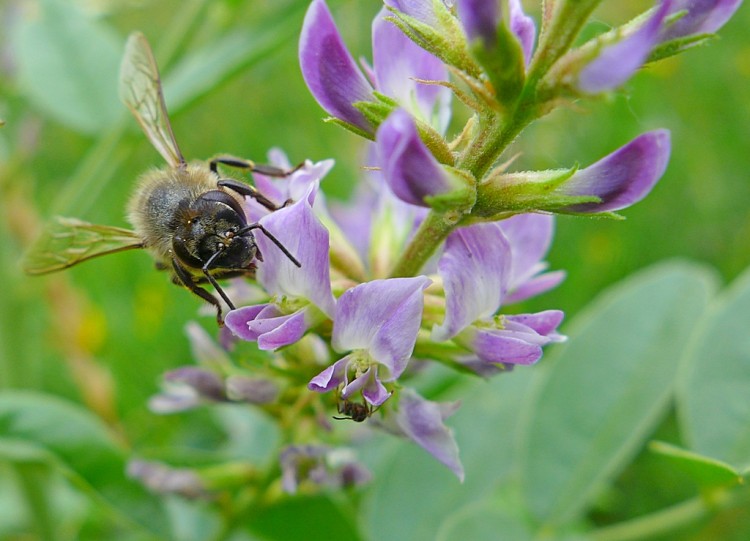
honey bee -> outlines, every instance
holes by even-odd
[[[218,279],[254,274],[254,260],[263,261],[252,231],[260,230],[299,268],[300,262],[260,223],[248,223],[243,208],[245,196],[253,198],[271,211],[279,208],[252,186],[234,179],[222,178],[218,169],[219,164],[271,176],[286,176],[298,169],[284,170],[229,156],[215,158],[208,163],[186,163],[175,140],[168,117],[158,70],[152,51],[144,35],[136,31],[128,38],[121,68],[119,86],[120,97],[135,117],[149,140],[167,162],[168,167],[147,172],[139,178],[137,187],[128,204],[127,216],[134,230],[89,223],[73,218],[55,217],[25,257],[24,266],[26,273],[37,275],[63,270],[95,257],[132,249],[147,249],[155,259],[157,268],[171,271],[173,283],[183,286],[217,308],[217,322],[222,325],[222,306],[218,298],[200,285],[208,282],[232,310],[234,305],[218,283]]]

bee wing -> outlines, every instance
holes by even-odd
[[[42,235],[32,246],[24,258],[23,267],[26,273],[34,275],[44,274],[62,270],[95,257],[126,250],[140,248],[144,246],[140,237],[133,231],[116,227],[93,224],[73,218],[55,217],[45,229]]]
[[[175,140],[169,120],[162,89],[158,68],[150,46],[144,35],[139,32],[133,32],[128,39],[120,71],[119,92],[121,100],[125,103],[141,126],[147,137],[170,166],[175,167],[186,163]]]

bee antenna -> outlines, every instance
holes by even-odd
[[[260,223],[256,222],[241,229],[237,232],[237,235],[241,235],[254,229],[258,229],[262,231],[285,255],[294,265],[301,268],[301,263],[287,250],[285,246]]]

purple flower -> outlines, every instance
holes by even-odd
[[[207,496],[207,491],[204,483],[195,471],[185,468],[175,468],[155,461],[137,460],[131,460],[127,466],[127,475],[132,479],[137,480],[153,492],[159,494],[176,494],[189,499],[194,499]]]
[[[208,402],[221,402],[227,400],[223,380],[216,372],[195,366],[185,366],[170,371],[164,374],[163,392],[150,398],[149,403],[149,408],[153,413],[166,414],[176,413],[192,409]]]
[[[503,302],[507,304],[515,302],[519,302],[542,293],[558,285],[565,277],[565,271],[544,272],[549,265],[543,260],[550,247],[554,230],[554,215],[528,213],[514,216],[498,223],[509,244],[511,253],[510,274],[508,281],[508,294]]]
[[[433,402],[425,399],[411,389],[405,388],[400,391],[398,407],[395,417],[395,423],[399,432],[419,445],[445,465],[463,482],[464,478],[464,471],[459,456],[459,452],[457,444],[450,429],[442,422],[457,409],[458,403],[449,404]]]
[[[511,265],[511,247],[499,224],[495,223],[486,223],[458,229],[447,238],[444,252],[438,263],[439,274],[443,279],[446,303],[446,314],[442,325],[433,328],[432,337],[436,342],[450,339],[477,320],[491,317],[501,305],[508,288]]]
[[[558,310],[549,310],[532,314],[498,316],[491,321],[483,322],[468,327],[454,338],[455,342],[474,352],[484,362],[503,365],[508,364],[519,364],[526,365],[536,363],[542,356],[542,346],[555,342],[561,342],[566,339],[556,331],[564,316],[563,312]]]
[[[420,118],[428,122],[433,122],[441,131],[447,127],[450,111],[448,106],[451,92],[447,88],[417,83],[414,79],[435,80],[447,80],[447,70],[437,58],[416,45],[391,23],[385,20],[387,12],[384,8],[373,21],[373,80],[371,85],[356,64],[343,42],[324,0],[313,0],[304,21],[299,50],[300,63],[304,79],[316,100],[329,114],[371,135],[375,128],[353,104],[357,102],[374,101],[373,86],[380,92],[393,98]]]
[[[444,86],[419,83],[415,79],[430,81],[444,81],[448,79],[446,67],[438,58],[416,45],[396,26],[384,18],[390,14],[386,9],[382,9],[374,19],[372,26],[373,71],[375,86],[378,91],[393,98],[415,116],[421,120],[436,127],[440,133],[444,133],[450,120],[451,111],[450,107],[452,92]]]
[[[509,8],[510,28],[513,33],[518,39],[523,50],[525,63],[529,64],[533,50],[536,34],[536,27],[533,19],[524,13],[520,0],[509,0]]]
[[[670,156],[670,135],[668,130],[656,130],[641,135],[619,149],[586,168],[577,172],[560,187],[559,191],[565,195],[598,197],[602,201],[573,205],[562,210],[578,213],[595,213],[619,210],[630,206],[644,198],[648,194],[665,171]]]
[[[627,81],[644,62],[655,45],[659,43],[663,24],[672,4],[672,0],[664,0],[651,17],[639,28],[631,34],[612,44],[604,46],[597,56],[582,69],[578,76],[577,87],[582,91],[588,93],[598,93],[608,91],[618,87]]]
[[[676,13],[682,11],[688,12],[672,24],[667,26],[662,32],[660,38],[662,42],[691,35],[714,33],[720,29],[731,17],[741,4],[743,0],[674,0],[670,13]]]
[[[413,205],[427,206],[426,197],[448,193],[461,188],[461,183],[455,179],[443,168],[426,147],[420,138],[413,118],[403,109],[396,109],[379,127],[376,137],[376,142],[380,166],[384,177],[394,194],[402,200]]]
[[[483,362],[500,365],[511,364],[529,364],[537,361],[542,355],[542,345],[564,339],[555,331],[563,316],[562,312],[550,311],[533,314],[506,316],[495,315],[503,303],[510,287],[526,293],[545,289],[559,281],[559,275],[542,279],[535,283],[538,272],[545,267],[538,261],[544,254],[547,241],[543,223],[535,224],[533,219],[525,218],[507,226],[513,244],[509,241],[500,223],[478,224],[455,231],[447,238],[445,251],[438,264],[445,290],[446,310],[443,323],[432,328],[432,339],[438,341],[452,340],[472,352]],[[541,226],[539,231],[528,235],[534,241],[528,245],[523,243],[524,237],[517,227],[525,222],[531,226]],[[481,373],[485,373],[465,358],[457,361]],[[528,246],[530,254],[524,253]]]
[[[469,41],[482,40],[485,47],[489,49],[494,48],[497,41],[497,32],[502,19],[501,2],[489,0],[458,0],[456,4],[458,15]],[[520,44],[524,55],[524,60],[527,65],[532,55],[536,31],[534,21],[524,13],[520,0],[509,0],[509,17],[510,29]]]
[[[493,0],[457,0],[456,5],[459,18],[470,41],[481,39],[487,48],[492,48],[496,45],[498,26],[502,18],[500,3]]]
[[[372,99],[372,89],[343,42],[326,3],[322,0],[313,0],[306,14],[301,33],[299,47],[299,56],[302,73],[308,87],[320,105],[331,115],[357,127],[366,132],[372,132],[373,128],[363,115],[352,104],[359,101],[368,101]]]
[[[289,201],[296,202],[306,196],[312,185],[317,184],[326,176],[335,163],[333,159],[328,159],[313,163],[307,160],[301,168],[286,177],[276,177],[272,178],[258,173],[253,174],[254,185],[265,197],[280,207],[284,205]],[[246,206],[249,223],[253,223],[271,212],[267,208],[259,203],[254,198],[246,197]],[[269,164],[290,171],[293,167],[286,155],[281,149],[273,148],[268,153]],[[320,194],[316,194],[315,204],[322,199]]]
[[[281,209],[261,219],[261,224],[275,236],[301,263],[301,267],[296,267],[277,246],[260,231],[256,236],[256,241],[263,256],[263,261],[256,274],[256,278],[268,293],[276,296],[276,302],[239,308],[228,313],[225,322],[233,333],[244,340],[257,341],[261,349],[272,350],[295,342],[301,338],[308,329],[333,315],[335,303],[330,284],[329,251],[329,239],[327,230],[313,214],[312,205],[317,189],[316,182],[310,189],[307,195],[292,205]]]
[[[340,297],[336,306],[332,339],[332,346],[338,353],[351,352],[313,378],[308,385],[308,389],[319,392],[326,392],[343,385],[340,395],[345,400],[360,391],[367,402],[376,407],[382,404],[390,395],[382,383],[396,380],[403,372],[413,351],[420,325],[423,307],[423,291],[431,282],[427,277],[421,276],[410,278],[399,278],[373,281],[358,285],[348,290]]]
[[[426,24],[433,26],[437,26],[437,16],[433,8],[432,1],[418,0],[384,0],[384,4],[420,21]]]
[[[292,445],[283,449],[280,456],[280,462],[282,473],[282,486],[285,492],[295,495],[301,483],[310,482],[319,486],[330,486],[336,488],[347,488],[367,483],[371,478],[370,472],[356,461],[352,453],[344,449],[332,449],[323,446],[303,445]]]

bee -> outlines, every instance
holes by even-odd
[[[270,176],[285,177],[298,169],[285,170],[229,156],[217,157],[207,164],[186,162],[175,140],[167,114],[158,68],[151,49],[144,35],[136,31],[129,37],[121,67],[119,85],[120,98],[130,110],[155,148],[167,162],[168,167],[147,172],[140,177],[138,185],[127,206],[127,216],[134,230],[89,223],[73,218],[55,217],[37,242],[31,247],[23,263],[26,273],[37,275],[63,270],[98,256],[134,249],[146,249],[154,257],[157,268],[171,271],[173,283],[184,287],[215,307],[219,325],[223,325],[221,301],[200,285],[209,283],[231,310],[234,305],[218,283],[219,279],[254,274],[255,261],[264,261],[254,238],[254,231],[261,231],[299,268],[300,262],[259,222],[247,223],[243,207],[246,197],[253,198],[273,212],[279,208],[254,187],[234,179],[222,178],[218,168],[220,164]]]

